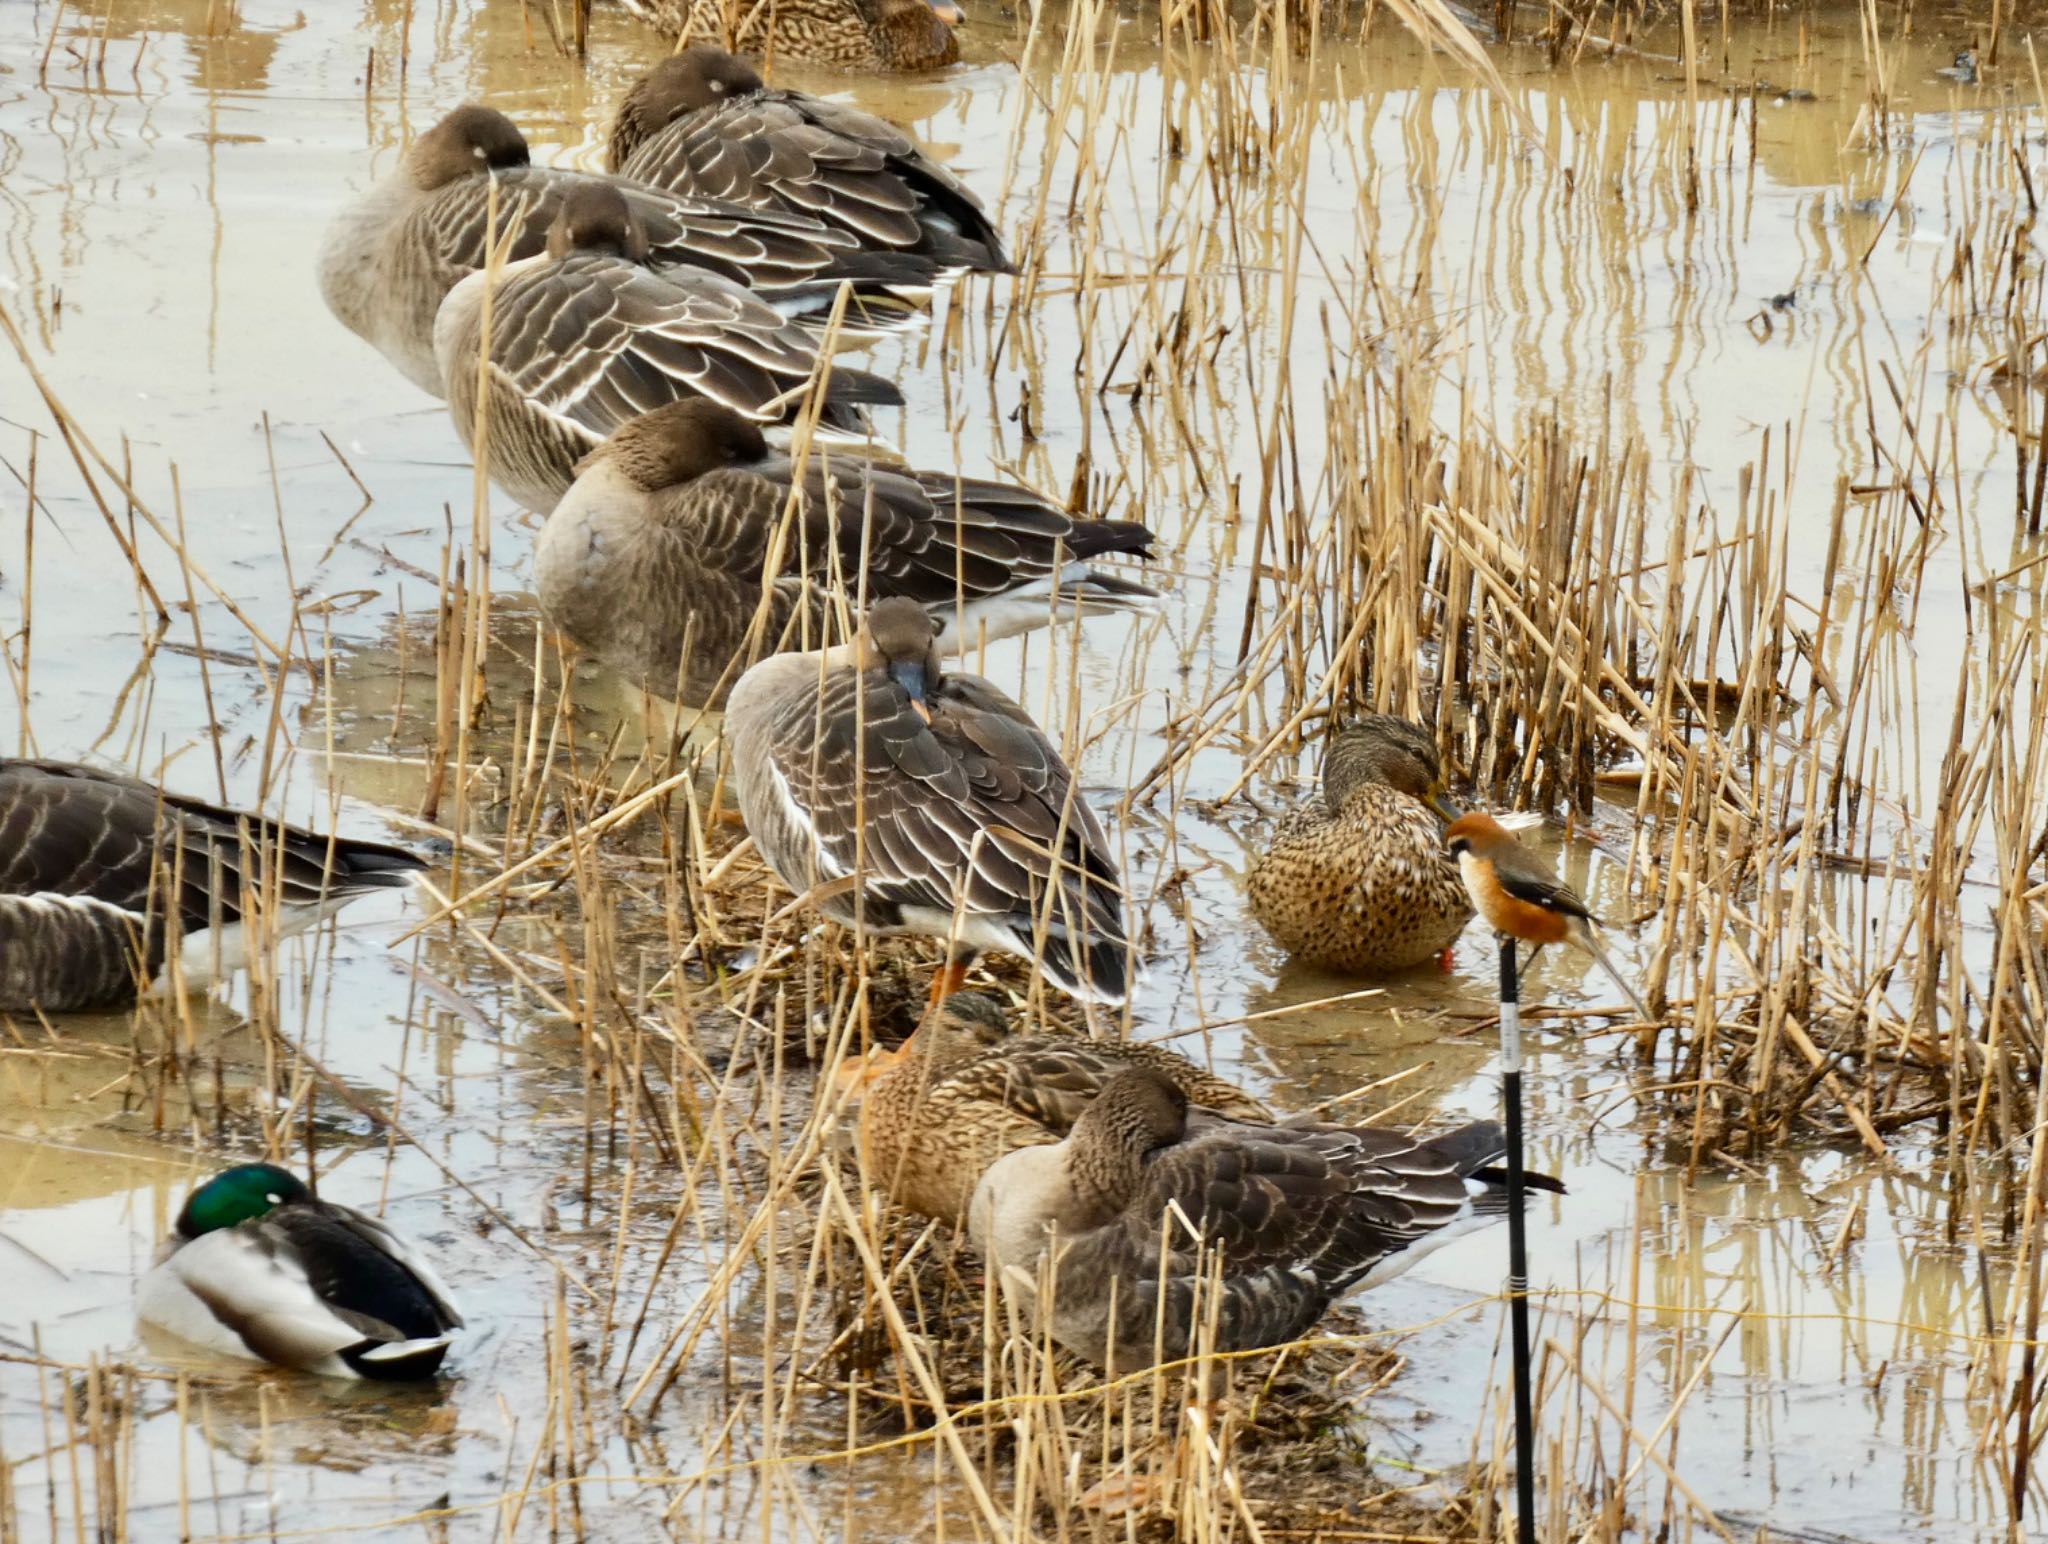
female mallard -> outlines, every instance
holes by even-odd
[[[1445,1243],[1505,1213],[1502,1128],[1484,1121],[1426,1140],[1392,1130],[1297,1121],[1281,1125],[1236,1122],[1195,1108],[1177,1084],[1147,1067],[1113,1077],[1058,1144],[1020,1147],[989,1166],[970,1207],[970,1234],[1015,1304],[1034,1312],[1044,1255],[1057,1239],[1051,1333],[1062,1345],[1117,1374],[1141,1369],[1162,1358],[1186,1357],[1203,1340],[1196,1320],[1210,1313],[1209,1280],[1221,1268],[1215,1351],[1254,1350],[1298,1340],[1344,1293],[1381,1284]],[[1528,1175],[1534,1188],[1562,1191],[1557,1180]]]
[[[593,182],[564,197],[544,254],[506,267],[491,293],[490,382],[485,458],[490,477],[504,491],[534,511],[547,513],[569,488],[579,462],[626,422],[668,402],[708,397],[755,421],[788,423],[801,411],[820,360],[815,339],[746,290],[707,272],[680,269],[658,274],[640,265],[647,249],[645,232],[618,188]],[[434,322],[435,349],[451,414],[466,445],[477,448],[478,369],[488,272],[478,271],[453,288]],[[822,382],[821,433],[856,438],[869,432],[863,404],[901,405],[896,385],[869,372],[832,366]]]
[[[1151,532],[1135,522],[1077,520],[1028,489],[937,472],[900,471],[859,459],[811,457],[800,478],[788,456],[771,453],[757,425],[722,405],[700,399],[674,403],[628,422],[579,465],[577,480],[549,517],[536,543],[533,573],[548,622],[648,691],[717,707],[746,649],[793,490],[798,511],[773,582],[763,638],[782,639],[799,609],[807,613],[807,637],[822,641],[831,580],[838,573],[850,593],[910,596],[941,619],[943,635],[957,648],[1046,625],[1059,602],[1089,610],[1129,608],[1157,598],[1155,590],[1090,567],[1102,555],[1148,556]]]
[[[573,171],[529,165],[528,145],[509,118],[483,106],[458,107],[415,141],[397,172],[339,212],[326,233],[317,266],[323,295],[335,318],[381,351],[410,381],[438,397],[444,391],[433,345],[434,318],[450,289],[486,265],[489,233],[510,239],[508,262],[543,253],[549,231],[570,192],[606,181]],[[657,269],[691,265],[750,288],[787,315],[818,322],[829,311],[840,279],[855,283],[847,327],[885,313],[893,322],[915,309],[910,292],[928,287],[938,265],[914,255],[863,252],[852,237],[798,215],[720,205],[651,187],[614,184],[647,235],[646,261]],[[491,226],[491,197],[496,190],[496,226]]]
[[[608,165],[626,177],[684,194],[814,217],[829,227],[849,233],[866,249],[917,253],[949,269],[1012,272],[999,235],[975,195],[899,128],[875,116],[798,91],[769,89],[748,62],[715,48],[693,46],[663,61],[643,76],[623,101],[611,130]]]
[[[955,1224],[964,1222],[977,1183],[992,1163],[1017,1148],[1054,1142],[1066,1133],[1111,1078],[1131,1067],[1147,1067],[1168,1080],[1194,1103],[1226,1116],[1261,1123],[1274,1119],[1264,1104],[1166,1047],[1061,1034],[1014,1035],[1004,1006],[988,993],[964,991],[950,995],[910,1042],[868,1086],[859,1111],[859,1136],[867,1172],[900,1206]]]
[[[1324,755],[1321,802],[1299,806],[1282,818],[1268,847],[1254,860],[1246,882],[1251,912],[1279,944],[1303,963],[1334,971],[1366,974],[1411,968],[1440,955],[1456,941],[1473,913],[1457,864],[1443,847],[1443,823],[1460,813],[1445,794],[1435,746],[1421,727],[1391,715],[1373,714],[1339,728]]]
[[[419,1380],[435,1375],[463,1319],[434,1271],[414,1248],[381,1221],[342,1205],[318,1200],[295,1175],[267,1163],[228,1168],[190,1195],[157,1263],[140,1284],[138,1309],[141,1320],[216,1354],[253,1358],[321,1375],[388,1380]]]
[[[912,71],[936,69],[957,62],[960,47],[952,29],[964,22],[964,12],[950,0],[747,0],[624,0],[626,8],[666,35],[691,40],[716,40],[781,59],[857,69]]]
[[[1019,705],[981,677],[940,672],[931,615],[914,600],[896,596],[874,604],[858,640],[821,651],[773,655],[752,666],[734,687],[726,710],[739,803],[754,842],[781,880],[801,897],[818,890],[817,905],[832,920],[882,933],[917,933],[949,940],[951,954],[934,996],[956,987],[975,954],[993,949],[1033,959],[1058,987],[1081,998],[1114,1004],[1126,998],[1130,967],[1117,868],[1106,835],[1053,745]]]
[[[279,936],[306,929],[346,902],[374,890],[407,887],[423,861],[396,846],[320,835],[170,793],[135,779],[75,764],[0,758],[0,1011],[86,1012],[131,1004],[142,986],[164,987],[173,978],[165,968],[174,951],[183,977],[198,989],[241,967],[245,957],[244,918],[254,911]]]

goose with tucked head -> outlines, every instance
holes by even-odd
[[[268,1163],[231,1167],[193,1192],[178,1217],[176,1229],[138,1290],[141,1321],[205,1350],[335,1377],[405,1381],[429,1378],[437,1372],[463,1319],[438,1276],[415,1248],[382,1221],[346,1206],[317,1199],[294,1174]]]
[[[1117,865],[1106,834],[1057,750],[1021,707],[983,678],[941,670],[931,615],[913,599],[894,597],[874,603],[858,640],[823,650],[777,654],[751,666],[730,695],[726,720],[741,811],[759,850],[784,884],[842,925],[947,939],[950,959],[935,983],[935,998],[956,988],[974,956],[990,949],[1034,960],[1056,986],[1083,999],[1121,1004],[1133,971]]]
[[[1214,1351],[1227,1352],[1283,1345],[1307,1334],[1336,1299],[1397,1276],[1425,1255],[1505,1212],[1502,1128],[1482,1121],[1431,1139],[1394,1130],[1296,1121],[1278,1125],[1233,1120],[1193,1107],[1183,1089],[1151,1068],[1132,1068],[1111,1079],[1061,1142],[1016,1149],[990,1165],[973,1194],[970,1233],[1010,1301],[1025,1317],[1037,1316],[1044,1282],[1052,1282],[1049,1331],[1061,1345],[1118,1374],[1189,1355],[1204,1342],[1202,1323],[1215,1310]],[[1555,1178],[1528,1175],[1532,1188],[1562,1191]]]
[[[609,146],[609,166],[624,176],[689,195],[812,216],[873,251],[917,253],[948,270],[1013,271],[1000,237],[975,194],[897,126],[850,106],[797,91],[768,87],[749,63],[720,49],[690,47],[652,67],[630,91],[614,120]]]
[[[723,404],[690,398],[630,420],[580,463],[575,483],[548,519],[535,546],[535,585],[549,623],[649,693],[716,708],[744,665],[765,595],[765,640],[821,641],[834,577],[852,593],[913,598],[941,623],[941,645],[954,650],[1041,627],[1065,614],[1148,608],[1158,592],[1101,567],[1097,559],[1147,556],[1152,533],[1136,522],[1076,519],[1042,496],[1017,485],[887,466],[864,459],[812,456],[802,468],[769,447],[758,425]],[[785,539],[784,516],[794,494],[798,516]]]
[[[815,339],[748,290],[700,269],[651,270],[634,260],[648,239],[631,203],[617,187],[594,180],[563,197],[541,254],[503,268],[491,293],[490,365],[481,402],[478,378],[489,271],[474,272],[451,290],[434,321],[434,341],[450,413],[466,445],[475,450],[481,438],[491,480],[528,508],[546,514],[568,490],[580,462],[632,419],[672,402],[707,398],[758,424],[787,425],[804,407],[815,374],[824,400],[818,429],[822,438],[861,441],[869,434],[865,406],[902,404],[896,385],[874,373],[822,364]],[[489,414],[488,430],[479,434],[479,411]]]
[[[531,164],[528,144],[514,123],[495,110],[471,103],[454,110],[416,140],[395,172],[341,209],[326,231],[317,266],[323,298],[337,319],[384,354],[411,382],[438,397],[444,392],[433,341],[434,318],[452,288],[487,264],[493,232],[513,263],[539,254],[568,194],[607,181],[584,173]],[[803,215],[767,207],[741,208],[648,186],[613,181],[645,235],[640,259],[660,269],[697,268],[748,288],[792,319],[815,331],[829,315],[841,279],[855,286],[844,327],[849,334],[896,329],[917,314],[939,265],[915,254],[862,252],[854,238]]]
[[[1373,713],[1337,729],[1324,756],[1321,797],[1287,813],[1247,874],[1247,894],[1253,916],[1291,956],[1306,964],[1340,973],[1371,974],[1408,969],[1441,955],[1459,937],[1473,912],[1462,879],[1442,843],[1444,823],[1459,813],[1446,794],[1435,744],[1422,726],[1391,715]]]

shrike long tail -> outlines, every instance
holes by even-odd
[[[1601,944],[1596,929],[1583,919],[1578,919],[1578,925],[1572,931],[1573,940],[1589,954],[1626,998],[1641,1021],[1647,1023],[1656,1023],[1656,1016],[1651,1013],[1636,990],[1617,968]]]

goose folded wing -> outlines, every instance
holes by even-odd
[[[1073,522],[1036,494],[995,483],[956,480],[947,473],[908,473],[872,462],[814,457],[804,472],[804,504],[807,540],[814,555],[830,541],[852,589],[864,559],[869,568],[871,594],[904,595],[930,606],[999,595],[1052,575],[1057,547]],[[795,476],[785,462],[778,471],[786,480]]]
[[[493,362],[517,393],[549,416],[602,439],[631,418],[684,397],[706,396],[756,418],[775,410],[767,405],[807,378],[816,357],[799,332],[746,291],[705,274],[683,284],[615,261],[572,258],[507,285],[493,328]]]
[[[1196,1242],[1186,1229],[1195,1227],[1210,1249],[1220,1249],[1232,1273],[1282,1266],[1307,1272],[1324,1283],[1340,1283],[1363,1273],[1381,1258],[1453,1219],[1467,1197],[1453,1164],[1397,1134],[1335,1128],[1253,1127],[1197,1118],[1193,1139],[1164,1150],[1148,1165],[1145,1185],[1123,1221],[1133,1247],[1156,1235],[1161,1215],[1177,1213],[1167,1241],[1182,1268],[1194,1267]]]
[[[60,764],[21,761],[0,763],[0,892],[17,895],[62,894],[90,899],[139,914],[150,899],[161,810],[155,790],[137,781]]]
[[[867,897],[886,906],[952,911],[958,899],[966,915],[1016,916],[1041,894],[1057,849],[1063,890],[1081,889],[1091,923],[1117,913],[1115,868],[1098,821],[1076,794],[1054,748],[1013,703],[988,688],[962,703],[967,690],[959,677],[948,680],[948,699],[927,725],[893,683],[873,683],[846,673],[828,681],[824,701],[806,692],[785,707],[776,727],[777,764],[794,796],[807,808],[830,866],[843,875],[865,863]],[[855,755],[851,693],[863,688],[865,742]],[[1063,840],[1060,818],[1071,798]]]

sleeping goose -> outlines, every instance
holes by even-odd
[[[1149,1067],[1179,1088],[1193,1103],[1229,1117],[1270,1123],[1273,1114],[1261,1102],[1164,1046],[1060,1034],[1016,1035],[1001,1001],[986,992],[962,991],[949,995],[898,1056],[870,1053],[885,1059],[860,1105],[858,1131],[867,1173],[900,1206],[957,1225],[964,1223],[976,1185],[992,1163],[1008,1152],[1061,1139],[1110,1080],[1129,1067]]]
[[[457,282],[486,265],[488,232],[511,233],[508,260],[529,258],[544,251],[548,232],[569,193],[607,180],[564,169],[531,166],[526,141],[508,117],[480,105],[456,108],[413,143],[398,171],[339,212],[326,232],[317,267],[323,296],[336,318],[383,353],[411,382],[438,397],[444,390],[433,347],[433,325],[440,304]],[[615,183],[648,237],[645,261],[660,268],[691,265],[753,290],[786,314],[816,320],[829,310],[839,279],[855,281],[846,322],[900,324],[934,276],[936,264],[913,255],[862,252],[851,237],[800,216],[722,205],[649,187]],[[498,223],[490,225],[490,199],[495,186]]]
[[[709,273],[685,268],[658,273],[643,267],[646,233],[618,188],[593,182],[564,196],[543,254],[503,268],[492,298],[486,463],[493,482],[528,508],[546,514],[569,488],[579,462],[628,421],[668,402],[708,397],[759,423],[790,423],[802,408],[820,359],[815,339],[745,289]],[[454,286],[435,320],[435,347],[450,412],[466,445],[476,449],[477,378],[488,271],[478,271]],[[900,405],[904,399],[894,383],[868,372],[834,366],[825,374],[821,437],[858,440],[870,431],[863,404]]]
[[[1144,606],[1158,592],[1090,566],[1097,556],[1148,556],[1152,534],[1137,522],[1077,520],[1034,492],[1016,485],[886,467],[864,459],[812,454],[800,478],[789,456],[771,452],[758,426],[722,404],[696,398],[670,404],[628,422],[579,464],[576,482],[550,515],[535,544],[536,590],[549,623],[649,692],[716,707],[739,670],[793,489],[802,490],[772,596],[764,637],[782,639],[796,610],[808,610],[808,639],[822,642],[831,581],[837,573],[852,594],[909,595],[940,619],[942,645],[956,650],[1047,624],[1059,602],[1088,611]]]
[[[817,651],[771,655],[748,669],[729,696],[726,723],[740,808],[758,849],[783,882],[834,921],[883,933],[915,933],[949,940],[949,962],[934,984],[935,1000],[956,989],[975,955],[993,949],[1035,960],[1051,982],[1082,999],[1117,1004],[1127,996],[1131,967],[1117,869],[1106,835],[1053,745],[1020,706],[983,678],[940,669],[931,616],[913,599],[894,597],[875,602],[856,641]]]
[[[1498,1125],[1481,1121],[1428,1140],[1393,1130],[1298,1121],[1278,1125],[1238,1122],[1194,1107],[1176,1084],[1149,1067],[1115,1075],[1057,1144],[1019,1147],[990,1165],[971,1199],[969,1231],[1012,1303],[1035,1314],[1044,1256],[1054,1247],[1051,1334],[1065,1347],[1119,1375],[1154,1364],[1187,1356],[1197,1344],[1196,1294],[1221,1255],[1217,1352],[1284,1345],[1305,1335],[1337,1298],[1400,1274],[1429,1252],[1504,1213],[1503,1133]],[[1532,1174],[1534,1188],[1562,1191],[1556,1179]]]
[[[130,1004],[140,984],[168,985],[167,957],[174,944],[187,983],[199,989],[245,962],[244,916],[258,909],[281,936],[305,929],[348,901],[371,891],[406,887],[424,864],[408,851],[379,843],[324,836],[166,792],[135,779],[75,764],[0,758],[0,1011],[91,1011]]]
[[[1473,913],[1456,858],[1444,849],[1445,824],[1461,813],[1445,794],[1436,745],[1422,726],[1389,714],[1371,714],[1337,729],[1323,757],[1321,797],[1287,812],[1247,874],[1247,895],[1252,914],[1295,959],[1326,970],[1364,974],[1410,969],[1443,954],[1460,937]]]
[[[654,66],[625,97],[611,130],[608,165],[624,176],[684,194],[806,215],[852,235],[869,250],[917,253],[953,270],[1013,271],[998,234],[975,194],[893,124],[858,109],[796,91],[768,88],[749,63],[718,48],[689,47]]]
[[[318,1200],[294,1174],[268,1163],[230,1167],[193,1192],[180,1213],[175,1232],[138,1288],[139,1319],[214,1354],[262,1360],[316,1374],[363,1379],[420,1380],[436,1374],[463,1319],[437,1275],[417,1251],[383,1222],[344,1205]]]
[[[914,71],[934,69],[957,62],[960,48],[953,30],[965,17],[955,0],[777,0],[772,4],[731,5],[730,0],[622,0],[626,8],[669,37],[726,39],[728,26],[738,30],[729,40],[736,46],[783,59],[855,69]]]

